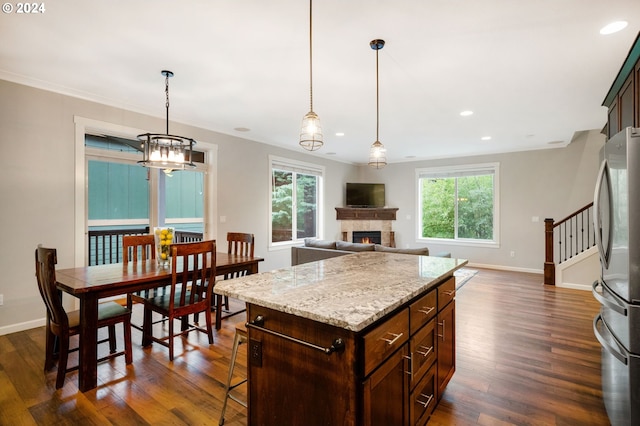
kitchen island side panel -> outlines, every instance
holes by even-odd
[[[266,308],[248,304],[247,314],[248,322],[261,315],[264,319],[263,329],[249,327],[248,363],[249,389],[249,425],[356,425],[357,413],[358,382],[356,378],[355,340],[353,332]],[[299,342],[307,342],[328,350],[336,339],[342,339],[345,348],[329,354]],[[262,330],[270,330],[300,341],[294,341]]]

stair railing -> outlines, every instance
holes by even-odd
[[[559,264],[587,250],[595,245],[595,235],[593,223],[593,201],[587,205],[559,221],[554,223],[554,219],[550,218],[545,218],[545,252],[544,275],[544,284],[549,285],[555,285],[555,272],[554,249],[557,245],[557,259]]]

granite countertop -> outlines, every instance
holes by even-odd
[[[358,332],[393,310],[436,285],[444,278],[452,275],[455,270],[467,264],[467,260],[380,252],[362,252],[228,280],[217,281],[214,289],[215,293],[229,296],[253,304]]]

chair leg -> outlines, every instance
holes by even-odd
[[[59,336],[59,346],[60,344],[59,353],[59,358],[57,375],[56,384],[56,389],[60,388],[64,385],[65,377],[67,369],[67,365],[69,349],[69,335]]]
[[[170,319],[169,324],[169,334],[168,341],[169,355],[170,361],[173,361],[174,357],[174,352],[173,348],[174,342],[174,321]]]
[[[222,297],[224,296],[218,295],[216,293],[215,299],[216,309],[215,307],[216,315],[216,329],[219,330],[221,329],[222,313]]]
[[[132,363],[132,344],[131,329],[131,325],[130,318],[129,318],[123,322],[124,334],[125,356],[125,361],[127,365]]]
[[[116,334],[115,325],[109,325],[108,327],[108,331],[109,349],[111,354],[115,353],[117,351],[116,338]]]
[[[229,298],[228,296],[224,296],[224,306],[227,311],[229,310]]]
[[[145,347],[149,346],[152,342],[152,311],[145,306],[143,316],[143,331],[142,346]]]
[[[204,315],[206,319],[207,332],[209,343],[210,345],[214,343],[213,332],[213,324],[211,316],[211,310],[209,306],[205,312],[204,310]]]
[[[246,381],[246,379],[233,386],[231,384],[237,356],[238,348],[242,343],[246,342],[246,338],[243,333],[236,330],[232,351],[228,375],[227,382],[225,388],[225,396],[222,408],[219,422],[219,426],[223,425],[225,420],[224,417],[226,410],[227,404],[230,397],[230,391],[234,388]],[[234,398],[233,399],[246,407],[246,404]]]
[[[57,337],[51,331],[47,323],[45,341],[46,348],[45,346],[45,357],[44,372],[50,371],[55,363],[55,353],[56,347],[55,349]]]

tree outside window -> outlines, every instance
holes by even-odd
[[[271,169],[271,243],[293,242],[305,238],[318,236],[320,224],[319,216],[321,200],[322,169],[306,167],[300,164],[287,163],[281,160],[272,160]]]
[[[497,177],[497,165],[486,165],[484,166],[444,169],[424,169],[418,171],[420,222],[419,237],[455,240],[471,240],[493,242],[497,242],[497,235],[495,227],[495,213],[497,209],[496,185]]]

